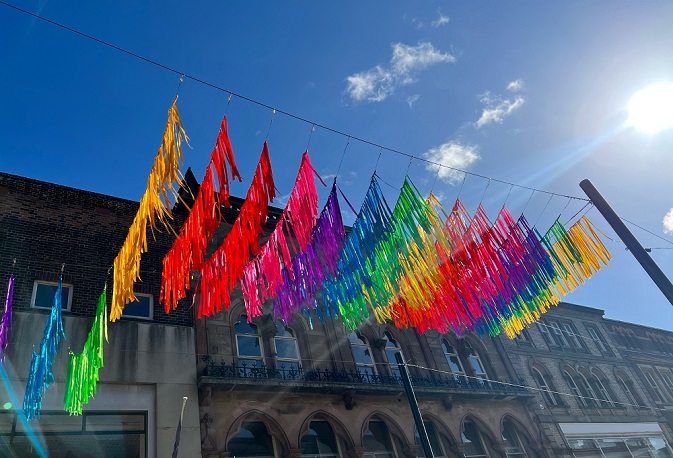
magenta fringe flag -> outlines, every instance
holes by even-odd
[[[311,237],[306,249],[293,258],[291,266],[283,269],[283,284],[277,287],[273,310],[274,318],[281,319],[285,324],[291,319],[293,314],[301,310],[307,311],[314,310],[321,321],[326,317],[338,318],[338,310],[333,311],[326,307],[321,309],[316,302],[315,298],[324,280],[329,277],[336,275],[336,267],[345,238],[345,232],[336,191],[336,181],[335,179],[331,192],[311,234]]]
[[[295,275],[292,269],[292,258],[291,251],[297,253],[305,250],[309,242],[318,214],[318,197],[314,179],[315,171],[310,162],[308,152],[304,152],[297,176],[287,204],[266,244],[255,258],[244,266],[241,284],[248,320],[262,314],[262,306],[265,300],[274,298],[276,289],[284,283],[283,267],[289,279],[293,279]]]
[[[12,319],[12,302],[13,296],[14,276],[10,275],[8,283],[7,295],[5,302],[4,311],[0,325],[0,361],[4,360],[5,352],[9,342],[9,334],[11,329]]]

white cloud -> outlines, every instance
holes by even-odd
[[[523,89],[523,81],[520,79],[516,79],[516,80],[509,82],[507,86],[507,90],[513,92],[517,92]]]
[[[392,43],[392,54],[389,68],[378,65],[368,70],[351,75],[346,78],[347,84],[346,91],[354,101],[380,102],[384,100],[394,92],[398,86],[411,84],[415,81],[415,77],[418,72],[432,65],[440,63],[452,63],[457,60],[453,55],[439,51],[430,42],[421,42],[417,45],[413,46],[397,43]]]
[[[506,117],[510,116],[515,111],[521,107],[525,103],[525,99],[523,95],[513,95],[505,99],[500,95],[494,95],[489,90],[478,96],[484,106],[480,118],[474,123],[474,127],[478,129],[490,123],[502,123]],[[515,92],[520,92],[523,88],[523,82],[520,78],[508,83],[506,87],[508,91]]]
[[[668,213],[664,216],[663,220],[664,232],[667,234],[673,234],[673,208],[671,208]]]
[[[417,101],[419,100],[420,96],[419,94],[414,94],[414,95],[407,97],[406,101],[410,108],[413,108],[413,104]]]
[[[444,16],[441,12],[442,11],[438,11],[438,18],[435,20],[431,22],[431,25],[436,28],[448,24],[450,20],[448,16]]]
[[[454,141],[450,141],[439,146],[430,149],[422,155],[423,157],[435,163],[443,165],[444,167],[434,164],[428,164],[426,167],[427,170],[438,174],[437,177],[448,183],[455,184],[459,183],[465,176],[464,171],[466,170],[480,159],[477,145],[465,145]]]

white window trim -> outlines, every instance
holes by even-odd
[[[351,348],[351,352],[353,353],[353,359],[355,363],[356,370],[358,373],[360,368],[369,368],[373,371],[373,375],[378,375],[378,371],[377,369],[375,359],[374,361],[372,350],[368,340],[363,336],[354,330],[350,332],[355,333],[355,334],[359,343],[354,343],[350,341],[350,334],[349,337],[349,344]],[[371,363],[358,362],[352,349],[353,346],[366,347],[369,351]]]
[[[578,386],[573,376],[567,370],[563,370],[565,380],[568,385],[578,401],[583,407],[588,407],[589,405],[586,398],[581,391]]]
[[[133,319],[149,321],[153,321],[154,303],[154,296],[151,294],[134,292],[135,297],[148,297],[150,301],[149,306],[149,317],[140,316],[134,315],[125,315],[123,308],[122,311],[121,318],[126,319]],[[128,303],[136,302],[132,301]]]
[[[293,337],[281,336],[274,336],[273,341],[276,364],[278,369],[282,363],[295,363],[300,369],[302,366],[302,362],[297,339],[293,329],[281,324],[283,326],[287,328],[292,336]],[[293,342],[297,358],[278,357],[278,352],[276,347],[276,343],[278,340],[285,341],[291,341]]]
[[[655,402],[666,402],[662,391],[658,384],[654,378],[654,374],[648,370],[642,370],[648,383],[652,389],[659,399],[655,399]]]
[[[552,391],[547,381],[541,371],[540,371],[534,367],[531,369],[537,373],[539,377],[542,382],[542,385],[537,379],[536,382],[538,383],[539,387],[546,396],[543,395],[547,401],[549,401],[552,406],[556,406],[560,404],[559,403],[555,395]]]
[[[38,286],[39,284],[53,286],[58,286],[58,282],[55,282],[43,280],[35,280],[33,284],[33,289],[31,299],[31,308],[34,308],[42,310],[46,310],[51,309],[53,305],[49,307],[43,307],[35,305],[36,298]],[[72,300],[74,288],[74,285],[69,283],[62,283],[62,288],[68,288],[69,293],[68,296],[68,302],[65,308],[62,307],[62,311],[70,311],[72,306]]]
[[[261,335],[256,325],[249,323],[249,325],[257,330],[256,334],[242,333],[236,332],[235,326],[243,319],[247,319],[246,315],[242,315],[238,321],[234,325],[234,334],[236,346],[236,354],[237,362],[244,361],[251,361],[249,360],[259,361],[262,365],[265,360],[264,350],[264,346]],[[241,355],[239,348],[238,336],[249,336],[258,338],[259,343],[260,347],[260,356],[251,356]]]
[[[449,343],[446,339],[442,339],[444,344],[442,347],[450,372],[454,375],[454,380],[457,376],[458,379],[463,381],[465,380],[466,372],[460,357],[455,347]],[[449,360],[451,356],[455,356],[457,360],[460,370],[459,372],[455,372],[451,367]],[[448,353],[445,351],[445,347],[451,347],[455,353]]]

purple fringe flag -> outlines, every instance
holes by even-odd
[[[13,296],[14,276],[10,275],[9,279],[6,299],[2,319],[0,323],[0,360],[4,360],[5,352],[9,342],[9,333],[11,329],[12,319],[12,302]]]
[[[286,323],[292,318],[292,314],[302,309],[305,311],[314,310],[322,321],[324,315],[336,317],[338,314],[331,313],[329,309],[323,310],[316,305],[314,298],[321,287],[323,281],[327,278],[336,274],[336,266],[345,237],[345,233],[339,204],[336,192],[336,179],[327,201],[312,231],[310,239],[306,249],[293,258],[291,270],[295,275],[291,276],[287,268],[283,269],[283,285],[276,290],[276,297],[273,307],[274,317],[280,319]]]
[[[50,315],[45,325],[43,336],[40,346],[40,353],[33,351],[30,369],[27,382],[23,405],[24,412],[28,420],[33,419],[35,415],[39,416],[42,405],[42,400],[44,393],[48,387],[54,380],[52,368],[54,356],[57,352],[61,337],[65,340],[65,336],[62,321],[61,309],[62,285],[62,277],[59,277],[58,286],[55,294],[54,301]]]

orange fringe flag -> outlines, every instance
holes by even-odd
[[[268,202],[275,198],[275,189],[269,156],[267,143],[265,142],[257,168],[244,202],[236,219],[222,244],[216,251],[203,265],[200,271],[198,317],[209,316],[223,308],[227,309],[231,302],[230,294],[243,274],[243,267],[260,249],[259,236],[263,230],[263,225],[267,222],[268,210]]]
[[[207,245],[220,223],[220,204],[230,207],[229,174],[230,169],[232,179],[242,180],[237,168],[227,129],[227,120],[225,115],[222,121],[220,130],[204,177],[190,212],[173,245],[163,260],[162,280],[160,298],[166,313],[176,309],[178,301],[186,297],[186,292],[190,287],[190,270],[200,270],[204,262],[204,257]],[[215,198],[214,170],[217,176],[218,184],[218,199]]]
[[[114,278],[112,299],[110,315],[110,321],[116,321],[121,315],[123,308],[127,303],[137,300],[134,293],[134,283],[140,279],[140,263],[142,253],[147,251],[147,225],[156,230],[158,221],[167,226],[168,221],[171,217],[171,210],[172,202],[169,194],[175,194],[174,185],[180,178],[179,166],[182,161],[182,142],[188,140],[176,106],[177,96],[168,111],[168,118],[162,141],[156,156],[148,178],[148,185],[140,201],[139,209],[132,223],[126,238],[114,262]]]

